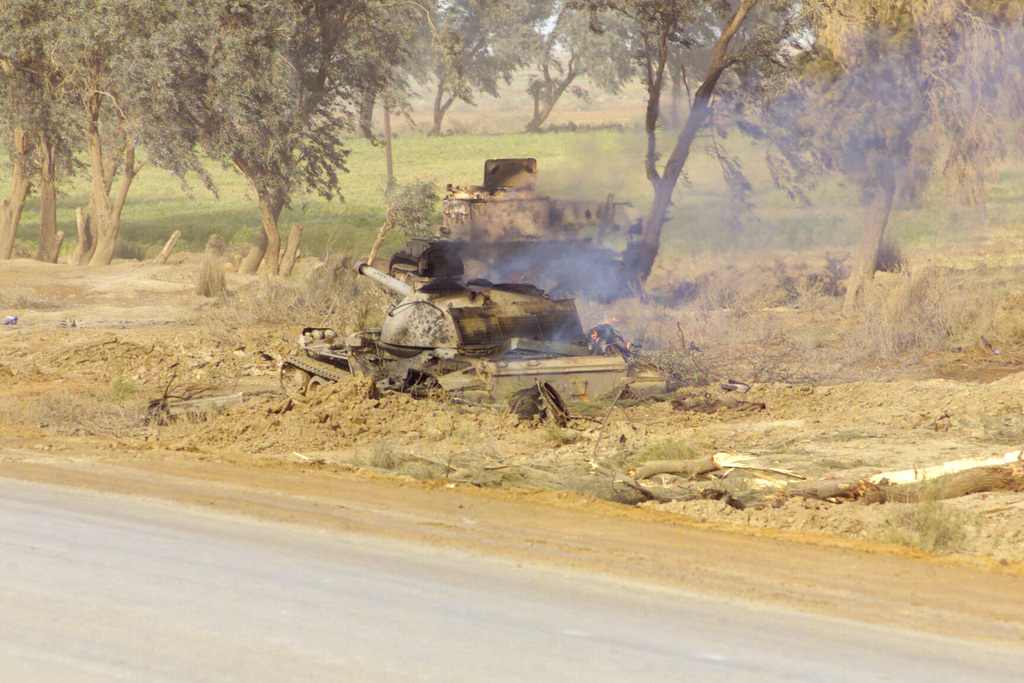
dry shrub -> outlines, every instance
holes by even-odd
[[[889,504],[882,527],[878,535],[878,540],[920,549],[929,553],[942,554],[956,552],[963,547],[968,538],[968,529],[973,525],[977,525],[978,520],[963,512],[950,507],[939,500],[928,499],[919,503],[907,504]]]
[[[700,457],[700,453],[684,440],[676,438],[670,438],[648,444],[639,455],[639,462],[666,460],[693,460]]]
[[[206,297],[215,297],[220,296],[226,292],[226,275],[221,260],[207,255],[202,259],[198,273],[195,290],[198,295]]]
[[[0,290],[0,312],[6,313],[12,310],[27,310],[46,311],[61,310],[67,305],[57,297],[40,294],[15,287]]]
[[[876,256],[875,269],[880,272],[895,273],[905,272],[907,269],[907,261],[898,243],[888,238],[882,241]]]
[[[217,306],[205,309],[197,314],[201,317],[213,317],[219,323],[227,322],[236,325],[270,324],[319,326],[333,324],[343,331],[353,332],[367,326],[375,319],[379,319],[388,308],[391,298],[372,283],[362,286],[357,282],[352,259],[336,258],[304,277],[287,279],[266,276],[255,279],[251,285],[218,302]]]
[[[688,345],[670,344],[649,352],[648,359],[665,378],[670,387],[687,386],[703,387],[724,378],[727,373],[724,363],[716,355]]]
[[[849,347],[860,349],[860,355],[891,356],[912,351],[930,352],[980,344],[983,337],[1002,339],[1007,332],[999,314],[1000,302],[987,288],[979,287],[977,279],[970,273],[935,269],[929,269],[913,274],[903,273],[875,280],[867,289],[857,317],[858,327],[847,341]]]
[[[815,369],[808,364],[806,355],[809,350],[822,344],[819,326],[787,326],[771,312],[760,312],[755,315],[745,315],[728,311],[713,312],[699,312],[685,325],[679,324],[677,334],[666,337],[649,337],[645,346],[644,356],[665,376],[671,386],[703,387],[730,379],[738,379],[749,382],[780,382],[812,379],[817,377]]]
[[[141,261],[147,260],[147,248],[143,245],[120,237],[116,242],[112,257],[115,259],[123,259]]]
[[[111,437],[122,436],[129,430],[140,425],[142,421],[142,412],[139,405],[123,406],[109,400],[101,400],[82,392],[74,392],[64,389],[44,395],[21,398],[17,401],[0,402],[0,425],[19,425],[54,429],[60,436],[91,435]]]
[[[371,453],[361,464],[378,469],[389,471],[393,471],[398,469],[407,462],[408,458],[404,455],[399,453],[392,444],[385,441],[380,441],[373,449]]]
[[[756,256],[748,263],[721,260],[704,263],[698,271],[689,274],[689,279],[678,281],[679,273],[672,273],[660,289],[669,293],[664,301],[670,305],[693,304],[706,311],[726,309],[742,314],[751,314],[765,309],[796,304],[808,292],[815,292],[818,296],[841,297],[845,291],[845,281],[849,272],[844,259],[825,253],[823,264],[813,264],[792,255]]]

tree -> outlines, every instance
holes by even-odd
[[[803,18],[800,5],[780,0],[575,0],[570,6],[591,11],[613,10],[633,22],[637,41],[636,48],[641,64],[641,78],[647,91],[645,122],[647,145],[644,163],[654,194],[650,209],[643,221],[641,235],[627,250],[626,266],[638,284],[647,280],[657,256],[663,228],[675,189],[698,133],[711,119],[719,91],[724,91],[733,97],[742,97],[745,90],[757,90],[789,66],[798,50]],[[708,65],[691,99],[689,110],[668,157],[659,168],[658,133],[662,99],[672,46],[682,49],[710,49]]]
[[[454,0],[438,4],[431,18],[431,30],[424,33],[421,44],[431,46],[424,51],[431,64],[428,77],[434,85],[432,136],[440,134],[444,116],[457,99],[472,105],[477,90],[498,98],[498,86],[501,81],[510,82],[513,74],[529,61],[529,57],[539,39],[540,26],[551,14],[551,0],[536,2],[529,0]]]
[[[277,224],[281,212],[297,192],[314,192],[329,200],[340,195],[339,173],[344,172],[347,153],[342,137],[354,128],[353,106],[367,82],[367,71],[360,68],[365,59],[397,60],[403,51],[398,35],[380,29],[379,18],[403,9],[369,1],[303,0],[266,0],[241,4],[232,0],[213,0],[206,48],[208,77],[197,114],[203,149],[242,173],[254,187],[261,217],[261,230],[239,271],[254,273],[263,261],[268,272],[278,274],[281,239]]]
[[[57,177],[71,167],[68,137],[63,130],[61,106],[58,95],[59,77],[46,55],[46,41],[59,17],[50,4],[25,1],[12,4],[0,19],[0,110],[12,164],[12,195],[0,209],[0,258],[11,258],[22,211],[32,185],[31,178],[37,175],[40,201],[40,226],[37,261],[56,262],[63,236],[56,228]]]
[[[7,51],[0,47],[0,54],[6,55],[0,61],[0,125],[10,161],[11,195],[0,202],[0,260],[10,259],[13,253],[22,211],[32,188],[31,178],[37,169],[33,155],[32,134],[25,127],[34,123],[23,115],[34,109],[27,102],[34,94],[33,89],[24,87],[24,81],[19,79]]]
[[[913,196],[936,176],[944,178],[954,189],[976,200],[983,195],[984,175],[992,163],[1006,153],[1005,123],[1015,118],[1006,95],[1019,91],[1012,53],[1006,53],[1007,41],[998,24],[1009,24],[1008,3],[974,3],[957,0],[906,0],[896,3],[877,0],[815,0],[807,4],[817,40],[818,55],[803,84],[806,89],[801,126],[812,154],[829,170],[838,171],[857,184],[867,208],[843,307],[847,315],[855,309],[859,291],[873,276],[892,207],[900,195]]]
[[[59,174],[72,169],[71,153],[80,145],[86,149],[91,182],[89,212],[84,234],[74,253],[73,262],[103,265],[111,261],[119,232],[120,218],[132,181],[142,166],[136,162],[136,146],[144,145],[151,160],[182,175],[187,169],[203,173],[190,140],[179,135],[186,130],[179,105],[183,91],[194,91],[195,83],[188,80],[194,59],[186,59],[187,30],[194,35],[203,29],[191,2],[184,0],[9,0],[3,17],[2,52],[21,81],[34,83],[36,95],[34,112],[32,121],[40,157],[42,221],[39,258],[55,260],[60,238],[55,232],[56,187]],[[110,194],[119,175],[120,181],[114,197]]]
[[[395,47],[412,44],[420,37],[428,23],[430,9],[417,0],[400,0],[388,12],[376,12],[372,25],[368,22],[361,22],[361,40],[369,41],[354,50],[361,56],[357,108],[357,133],[367,139],[374,140],[373,119],[374,109],[380,103],[392,114],[400,114],[408,111],[408,96],[411,78],[424,75],[423,66],[412,62],[412,49],[401,49],[388,53],[373,47],[372,42],[388,35],[388,43]]]
[[[635,71],[624,23],[619,17],[605,13],[599,17],[600,24],[598,28],[587,16],[571,11],[564,1],[556,3],[555,20],[540,42],[536,65],[540,73],[532,78],[527,90],[534,100],[533,117],[526,126],[527,132],[537,132],[549,116],[566,90],[585,100],[588,92],[573,83],[586,75],[595,86],[607,92],[617,93],[622,85],[634,75]]]

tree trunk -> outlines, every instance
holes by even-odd
[[[95,247],[95,240],[91,232],[89,217],[80,206],[76,210],[76,220],[78,235],[78,242],[70,260],[72,265],[83,265],[88,263],[92,257]]]
[[[389,189],[394,185],[394,179],[392,137],[390,111],[386,105],[383,110],[383,125],[385,141],[386,182]]]
[[[85,103],[88,117],[86,134],[88,149],[91,181],[90,186],[90,201],[89,230],[94,240],[93,252],[87,264],[97,266],[109,265],[113,257],[119,231],[120,216],[136,173],[134,148],[129,145],[124,147],[124,167],[115,197],[111,200],[110,195],[113,173],[105,164],[103,146],[99,123],[101,106],[100,95],[94,95]]]
[[[55,160],[57,144],[45,134],[40,136],[39,144],[40,158],[40,234],[36,260],[47,263],[56,263],[59,253],[60,245],[57,238],[56,219],[57,204],[55,176]]]
[[[240,264],[238,270],[239,274],[252,274],[256,273],[267,251],[268,239],[266,233],[261,229],[255,241],[250,247],[250,249]]]
[[[660,175],[656,168],[657,152],[655,142],[661,90],[667,53],[664,35],[659,40],[657,64],[648,62],[648,81],[657,85],[650,91],[645,125],[647,130],[648,144],[645,162],[648,177],[654,187],[655,195],[649,212],[644,220],[640,239],[629,246],[623,262],[638,288],[645,282],[650,273],[658,253],[662,231],[674,190],[698,132],[711,116],[712,98],[721,75],[735,62],[728,54],[729,44],[759,0],[744,0],[723,28],[714,48],[707,74],[695,94],[684,125],[678,136],[674,147]]]
[[[281,254],[281,239],[278,224],[278,219],[284,202],[267,200],[260,203],[260,211],[263,224],[263,230],[267,237],[267,247],[263,265],[270,275],[279,275],[280,258]]]
[[[181,232],[176,230],[168,240],[163,249],[156,259],[156,263],[161,264],[165,264],[174,250],[181,236]]]
[[[575,79],[578,74],[574,72],[570,72],[559,84],[557,88],[550,92],[542,108],[538,106],[536,98],[533,118],[526,126],[526,132],[536,133],[550,115],[560,98]]]
[[[372,126],[373,122],[373,111],[374,111],[377,93],[371,89],[367,89],[363,91],[359,104],[357,129],[360,135],[366,139],[373,139],[373,134]]]
[[[239,274],[255,274],[261,267],[271,275],[278,275],[281,243],[278,220],[284,205],[283,194],[278,192],[272,195],[268,193],[259,193],[258,197],[261,220],[261,231],[249,252],[239,267]]]
[[[679,127],[681,119],[680,106],[683,90],[682,86],[683,80],[683,73],[682,68],[673,68],[671,71],[671,107],[669,113],[669,125],[673,128]]]
[[[455,96],[449,96],[446,100],[444,97],[444,83],[443,81],[438,84],[433,106],[433,124],[431,130],[428,135],[435,136],[441,134],[441,129],[444,116],[455,100]]]
[[[119,234],[120,218],[124,206],[132,183],[136,173],[134,147],[128,147],[125,152],[125,164],[117,191],[113,201],[107,203],[106,221],[94,227],[93,232],[96,244],[94,253],[89,265],[107,265],[111,262]]]
[[[709,118],[711,113],[710,101],[711,91],[707,91],[702,96],[703,84],[698,92],[685,124],[678,137],[674,148],[660,177],[654,184],[655,194],[650,210],[643,223],[640,239],[628,247],[625,259],[625,265],[637,285],[645,282],[650,273],[658,253],[662,231],[678,179],[689,155],[693,143],[699,130]]]
[[[895,195],[895,180],[890,169],[886,169],[883,173],[867,214],[867,222],[864,227],[857,250],[852,272],[847,282],[847,288],[843,305],[843,314],[848,316],[854,313],[862,287],[873,279],[879,252],[889,218]]]
[[[31,190],[31,182],[26,166],[26,162],[29,151],[28,138],[24,130],[16,129],[14,133],[14,144],[15,152],[13,156],[12,179],[12,188],[10,198],[0,202],[0,260],[6,260],[12,257],[21,215],[27,198]]]
[[[297,260],[303,228],[300,224],[294,224],[289,233],[287,245],[284,252],[281,265],[281,275],[286,276],[290,275]]]

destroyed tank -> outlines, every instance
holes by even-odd
[[[478,403],[500,403],[533,390],[539,408],[542,402],[551,413],[564,413],[565,400],[585,400],[628,387],[639,394],[665,390],[664,378],[633,357],[624,344],[610,343],[606,334],[589,336],[583,330],[573,298],[550,298],[545,292],[529,284],[495,284],[481,279],[462,280],[462,265],[453,251],[440,247],[422,253],[415,270],[403,270],[404,281],[361,263],[357,271],[402,298],[389,311],[381,328],[342,338],[329,328],[304,328],[299,339],[297,352],[282,363],[281,374],[284,385],[304,393],[316,387],[354,375],[371,378],[379,389],[426,395],[439,391],[455,399]]]
[[[625,257],[639,231],[641,216],[629,203],[616,201],[612,194],[602,201],[554,199],[537,191],[538,165],[535,158],[507,158],[485,160],[482,185],[460,186],[448,184],[443,202],[443,220],[433,239],[413,239],[392,260],[391,271],[415,265],[423,251],[439,244],[458,255],[465,264],[470,277],[479,277],[498,282],[521,281],[539,285],[554,297],[582,295],[594,300],[609,301],[633,295],[632,276],[625,264]]]

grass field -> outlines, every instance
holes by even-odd
[[[741,160],[752,185],[753,209],[739,213],[731,206],[718,164],[698,143],[686,168],[686,181],[679,184],[670,222],[665,231],[663,254],[676,259],[769,248],[803,251],[845,248],[856,242],[862,210],[854,189],[834,179],[825,179],[811,194],[811,205],[796,204],[773,186],[756,146],[733,135],[727,143]],[[531,156],[539,159],[539,191],[557,198],[605,199],[610,193],[645,210],[652,194],[643,172],[644,134],[636,127],[539,134],[511,133],[469,133],[430,138],[403,122],[393,146],[398,181],[426,180],[436,183],[443,194],[444,184],[480,184],[485,158]],[[182,249],[199,250],[211,234],[218,233],[235,245],[254,238],[260,221],[248,182],[232,170],[211,166],[218,191],[216,196],[198,186],[189,197],[174,177],[157,168],[146,168],[134,184],[122,219],[122,238],[153,254],[175,229],[183,233]],[[329,253],[366,253],[383,218],[384,150],[360,139],[352,139],[347,173],[342,180],[344,201],[327,202],[317,197],[298,197],[280,218],[283,232],[296,222],[305,226],[305,252],[321,258]],[[960,207],[938,188],[913,203],[899,203],[892,217],[889,234],[904,244],[936,245],[960,241],[973,234],[983,221],[977,210]],[[1024,166],[1006,165],[994,173],[989,192],[988,219],[991,225],[1019,226],[1024,220]],[[69,236],[64,251],[72,249],[75,232],[74,208],[87,205],[87,180],[83,175],[66,184],[59,199],[58,226]],[[452,123],[473,116],[475,130],[488,130],[488,120],[509,130],[514,115],[523,118],[520,108],[501,110],[502,100],[487,98],[469,112],[453,110]],[[34,251],[39,201],[29,201],[19,230],[19,247]],[[622,97],[587,106],[588,119],[595,124],[626,115]],[[559,114],[566,121],[575,111],[568,107]],[[385,245],[383,254],[397,245],[397,236]],[[8,190],[0,177],[0,196]],[[666,131],[664,147],[671,141]]]

